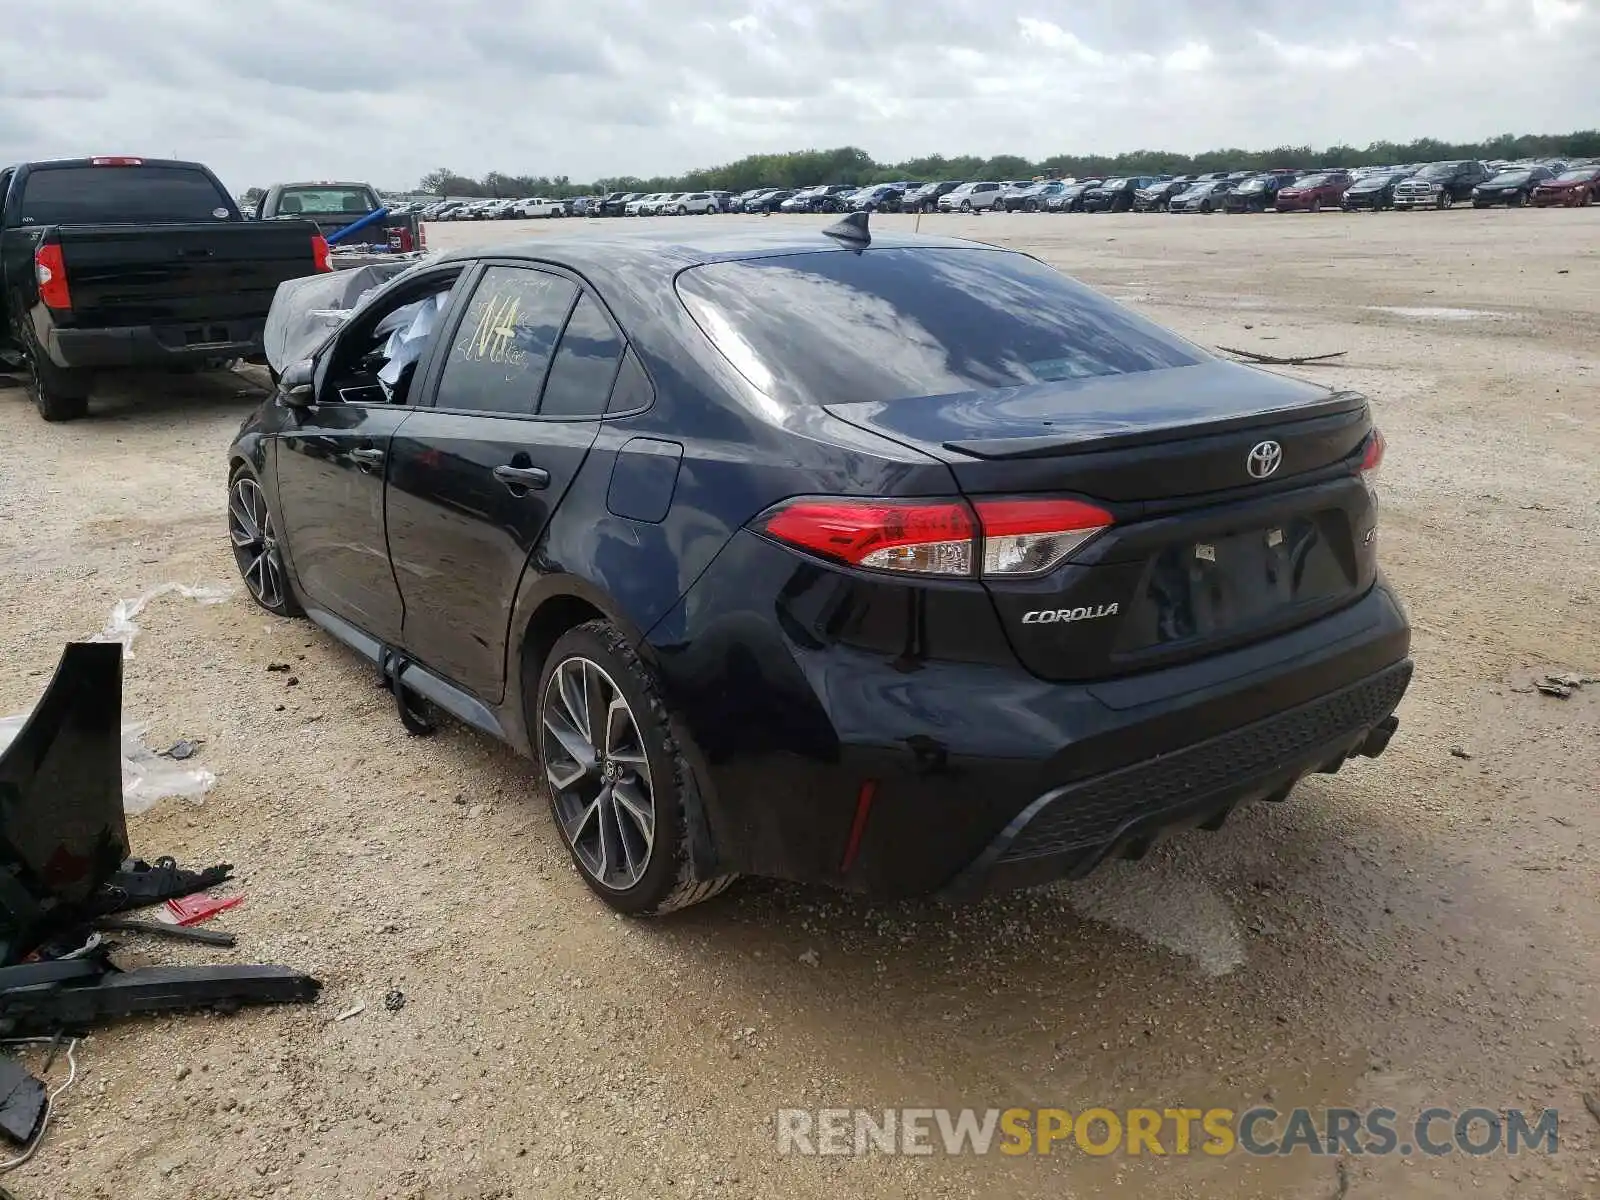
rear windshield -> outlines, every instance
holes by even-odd
[[[20,205],[20,221],[29,224],[149,224],[200,222],[232,219],[234,209],[228,198],[203,171],[176,167],[89,166],[36,169],[27,176]]]
[[[365,187],[297,187],[284,189],[280,196],[278,207],[278,215],[313,215],[364,214],[375,210],[371,197]]]
[[[709,339],[750,382],[775,399],[823,404],[939,395],[1184,366],[1203,361],[1204,352],[1030,257],[997,250],[883,248],[860,252],[824,252],[700,265],[679,275],[678,293]]]

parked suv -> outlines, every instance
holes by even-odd
[[[1133,177],[1115,177],[1085,192],[1083,199],[1084,210],[1090,212],[1108,211],[1121,212],[1132,210],[1138,192],[1143,188],[1150,187],[1164,181],[1154,175]]]
[[[1291,182],[1298,172],[1283,170],[1275,170],[1248,177],[1234,184],[1224,197],[1223,204],[1226,213],[1261,213],[1274,208],[1277,196],[1282,187]]]
[[[937,211],[939,199],[962,185],[962,181],[942,181],[915,186],[908,190],[902,199],[902,210],[929,213]]]
[[[1148,184],[1136,191],[1132,210],[1139,212],[1150,212],[1165,211],[1172,197],[1189,188],[1197,181],[1197,176],[1190,174]]]
[[[1456,202],[1470,200],[1474,188],[1488,180],[1492,175],[1485,164],[1475,159],[1431,164],[1422,168],[1410,178],[1397,185],[1394,191],[1393,204],[1396,209],[1428,208],[1450,209]]]
[[[674,215],[707,214],[717,211],[717,203],[712,194],[708,192],[681,193],[665,211]]]
[[[938,207],[941,212],[957,211],[969,212],[995,208],[1003,191],[1003,184],[996,182],[969,182],[960,185],[938,198]]]

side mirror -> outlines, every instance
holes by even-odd
[[[284,370],[279,380],[279,388],[286,404],[292,407],[310,407],[314,402],[314,360],[304,359],[291,364]]]

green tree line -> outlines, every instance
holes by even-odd
[[[1555,157],[1600,159],[1600,129],[1553,135],[1504,134],[1486,141],[1453,143],[1429,138],[1404,143],[1379,141],[1360,148],[1343,144],[1324,148],[1286,145],[1265,149],[1222,148],[1194,154],[1145,149],[1114,156],[1059,154],[1037,161],[1018,156],[928,156],[897,163],[880,163],[858,147],[753,155],[725,165],[694,170],[679,176],[601,178],[591,183],[576,183],[566,176],[515,176],[493,171],[479,180],[442,167],[423,176],[419,190],[435,195],[516,197],[541,195],[559,198],[612,191],[692,191],[722,189],[736,192],[759,187],[799,187],[817,183],[866,184],[904,180],[985,179],[1023,179],[1055,170],[1066,176],[1177,174],[1225,170],[1264,170],[1276,167],[1349,167],[1474,158],[1501,159]]]

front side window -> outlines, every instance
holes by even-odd
[[[534,269],[492,266],[483,274],[454,336],[438,387],[435,405],[444,409],[531,415],[535,410],[556,341],[577,292],[576,286],[565,278]]]

